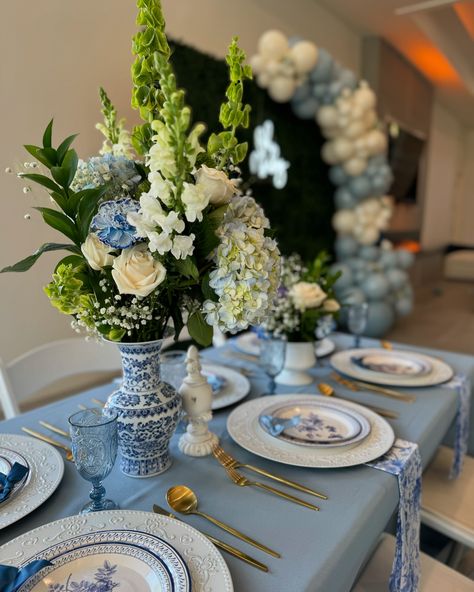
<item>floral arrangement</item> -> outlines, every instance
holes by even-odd
[[[54,207],[37,207],[46,223],[66,236],[69,243],[45,243],[31,256],[2,270],[19,272],[29,269],[42,254],[48,251],[65,250],[69,252],[58,264],[45,291],[53,306],[72,317],[75,329],[116,341],[142,342],[163,337],[171,320],[177,337],[186,322],[190,335],[203,346],[211,342],[213,325],[224,331],[236,332],[259,322],[264,318],[277,290],[280,267],[278,246],[270,236],[268,219],[252,197],[239,192],[239,164],[246,156],[247,144],[238,142],[236,134],[239,127],[249,127],[250,106],[243,103],[244,82],[252,76],[250,67],[244,64],[245,55],[233,38],[226,59],[231,79],[218,117],[223,130],[210,134],[206,144],[201,140],[206,128],[203,124],[192,124],[190,108],[186,105],[184,91],[178,88],[170,62],[170,49],[164,32],[165,24],[159,0],[137,0],[139,30],[133,40],[132,50],[136,57],[132,70],[132,106],[138,110],[144,122],[129,133],[103,88],[100,94],[104,123],[96,125],[105,138],[100,154],[81,161],[71,146],[75,136],[70,136],[54,148],[52,142],[52,121],[46,128],[41,146],[24,146],[37,162],[26,164],[37,171],[19,173],[22,179],[38,184],[47,189]]]
[[[329,269],[329,256],[322,251],[310,265],[304,265],[300,256],[296,254],[282,259],[281,278],[277,296],[271,313],[262,324],[262,328],[267,332],[277,337],[285,336],[290,342],[314,341],[318,325],[326,322],[338,314],[340,306],[334,295],[334,285],[341,273],[330,274]]]

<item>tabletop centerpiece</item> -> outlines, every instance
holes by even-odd
[[[160,0],[137,0],[139,30],[134,37],[132,50],[136,57],[132,70],[132,106],[138,109],[144,123],[128,133],[104,90],[100,92],[104,122],[96,127],[106,136],[100,155],[81,161],[71,146],[75,136],[68,137],[55,149],[52,143],[52,121],[45,129],[42,146],[25,145],[26,150],[36,159],[19,177],[47,188],[54,207],[37,207],[46,223],[69,238],[69,243],[45,243],[34,254],[1,271],[27,271],[44,252],[62,250],[69,252],[56,266],[51,282],[44,289],[53,306],[72,317],[74,329],[117,343],[122,355],[123,384],[106,403],[118,413],[118,430],[122,472],[138,478],[158,474],[170,466],[168,446],[179,417],[182,400],[173,388],[160,380],[158,356],[170,323],[176,339],[186,323],[191,337],[201,345],[211,344],[213,326],[232,333],[262,321],[277,290],[279,274],[279,253],[276,242],[269,236],[269,221],[254,198],[240,193],[238,164],[246,158],[247,143],[239,143],[236,134],[239,127],[248,127],[250,107],[242,102],[244,81],[252,76],[250,67],[244,64],[245,55],[233,38],[226,59],[231,79],[218,117],[223,130],[209,135],[206,145],[201,139],[206,126],[191,123],[191,111],[173,73]],[[45,175],[37,168],[44,167],[51,174]]]
[[[329,272],[329,256],[323,251],[309,265],[305,265],[299,255],[293,254],[282,259],[280,286],[271,312],[262,324],[262,328],[273,337],[287,339],[287,344],[284,368],[276,378],[277,383],[287,385],[301,385],[310,384],[313,379],[306,371],[316,364],[315,343],[316,331],[319,324],[326,323],[339,313],[340,305],[334,294],[334,285],[340,274]]]

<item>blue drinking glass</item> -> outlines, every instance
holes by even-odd
[[[356,304],[351,304],[348,309],[348,329],[354,336],[354,348],[360,348],[361,336],[366,328],[368,317],[368,303],[358,303]]]
[[[275,394],[276,386],[275,378],[283,370],[286,353],[286,340],[271,337],[270,338],[260,339],[260,364],[263,369],[270,379],[269,384],[269,390],[268,394]]]
[[[83,478],[92,483],[93,487],[90,493],[91,501],[82,508],[81,513],[86,513],[104,510],[118,509],[118,505],[114,502],[105,498],[105,489],[101,483],[110,473],[116,460],[118,440],[117,435],[117,413],[109,408],[105,414],[96,409],[87,409],[73,414],[69,419],[72,450],[76,467],[79,473]]]

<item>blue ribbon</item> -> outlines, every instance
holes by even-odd
[[[389,581],[389,592],[418,592],[420,583],[420,558],[419,549],[420,527],[421,484],[422,468],[418,445],[398,438],[391,449],[381,458],[367,464],[367,465],[394,475],[398,477],[399,497],[399,507],[397,521],[396,544],[395,556]]]
[[[35,560],[28,564],[22,568],[18,568],[13,566],[0,565],[0,590],[3,592],[15,592],[32,576],[45,567],[53,564],[46,560]]]
[[[2,490],[0,492],[0,502],[4,502],[8,498],[12,491],[15,485],[21,481],[28,473],[29,469],[20,464],[15,462],[8,475],[0,473],[0,485],[2,486]]]
[[[289,428],[294,427],[300,423],[301,419],[301,415],[296,415],[290,418],[286,419],[279,418],[268,415],[261,415],[259,418],[260,425],[272,436],[277,436],[281,434],[284,430]]]

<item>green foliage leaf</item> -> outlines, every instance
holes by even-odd
[[[51,173],[54,179],[61,187],[68,188],[72,182],[74,178],[77,169],[78,161],[78,157],[76,152],[72,149],[67,151],[61,166],[53,166],[51,169]]]
[[[42,148],[32,145],[24,145],[24,147],[31,155],[48,168],[57,164],[57,156],[56,151],[52,148]]]
[[[41,212],[44,220],[48,225],[62,233],[69,238],[76,244],[80,245],[80,238],[76,226],[72,220],[64,214],[50,208],[40,207],[34,208]]]
[[[42,141],[43,143],[43,147],[46,148],[51,148],[52,146],[52,137],[53,119],[51,119],[44,132]]]
[[[197,280],[199,279],[199,271],[194,260],[190,255],[186,259],[182,260],[177,260],[173,263],[178,272],[183,276]]]
[[[21,174],[21,178],[26,178],[45,187],[51,191],[55,191],[59,193],[62,191],[61,187],[48,177],[44,175],[32,173],[24,173],[26,174]]]
[[[56,151],[57,155],[57,163],[61,166],[63,163],[64,158],[70,146],[78,134],[73,134],[65,139],[59,146]]]
[[[206,300],[210,300],[214,302],[218,302],[218,297],[214,290],[210,287],[209,283],[210,279],[210,275],[208,271],[204,276],[201,282],[201,290],[203,295]]]
[[[29,270],[43,253],[52,251],[63,250],[71,251],[76,254],[81,251],[74,245],[69,244],[45,243],[40,247],[31,255],[13,265],[4,268],[0,270],[0,273],[11,272],[23,272]]]
[[[200,310],[190,315],[187,324],[188,330],[192,339],[202,346],[209,346],[212,342],[213,330],[211,326],[207,324]]]
[[[63,264],[66,265],[72,265],[74,269],[75,268],[79,269],[81,265],[85,266],[86,264],[84,257],[79,255],[73,254],[65,257],[60,260],[57,264],[55,268],[55,272],[56,272],[59,266]]]
[[[126,333],[126,329],[117,328],[113,328],[111,329],[107,326],[105,331],[101,331],[100,327],[99,326],[99,331],[105,335],[109,340],[119,342],[123,338]]]

